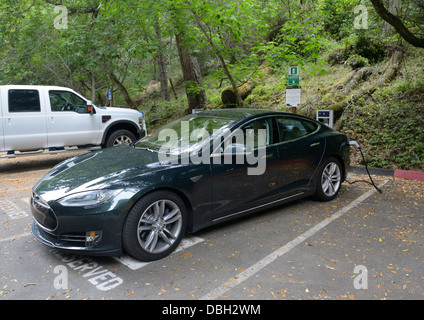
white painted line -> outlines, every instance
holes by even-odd
[[[377,191],[373,188],[362,195],[334,214],[329,218],[322,221],[302,234],[273,252],[250,267],[244,270],[217,288],[208,293],[201,298],[201,300],[211,300],[219,298],[231,289],[243,282],[280,257],[322,229],[330,223],[338,218],[362,202]],[[379,187],[380,188],[384,186],[389,180],[385,180]]]
[[[0,238],[0,243],[3,242],[15,240],[19,240],[21,238],[26,237],[30,235],[32,235],[32,233],[30,232],[26,233],[24,233],[22,234],[9,237],[5,238]]]
[[[5,214],[11,219],[18,219],[23,218],[28,216],[28,214],[23,211],[13,202],[7,199],[0,199],[0,213],[4,213]]]
[[[129,268],[133,270],[137,270],[147,265],[152,262],[142,262],[133,258],[129,256],[125,255],[126,256],[119,257],[115,257],[113,258],[123,264]],[[197,237],[187,237],[182,240],[180,244],[174,252],[175,253],[181,251],[204,241],[204,239]]]

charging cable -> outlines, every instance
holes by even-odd
[[[364,180],[359,180],[352,182],[346,181],[351,184],[359,182],[364,182],[373,185],[378,192],[382,194],[382,190],[377,186],[376,185],[373,180],[368,169],[367,163],[365,159],[364,155],[360,146],[356,141],[349,141],[348,144],[352,146],[352,145],[357,147],[359,150],[361,154],[365,167],[371,182]]]

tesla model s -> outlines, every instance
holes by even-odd
[[[336,197],[346,176],[349,163],[349,148],[347,136],[307,117],[288,113],[251,109],[223,109],[192,114],[173,121],[133,144],[99,150],[69,159],[57,165],[33,187],[31,201],[31,210],[34,218],[32,226],[33,233],[38,240],[51,247],[93,255],[121,255],[125,252],[140,260],[149,261],[160,259],[172,253],[186,234],[241,216],[254,213],[295,200],[312,196],[323,201],[329,201]]]

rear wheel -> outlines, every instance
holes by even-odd
[[[159,191],[147,195],[137,202],[130,211],[124,224],[123,233],[123,242],[124,248],[129,254],[138,259],[144,261],[151,261],[163,258],[172,253],[180,243],[184,235],[186,227],[186,209],[184,203],[179,197],[172,193],[164,191]]]
[[[340,189],[342,181],[342,172],[340,162],[335,158],[328,158],[323,164],[319,172],[316,190],[316,196],[319,200],[324,201],[330,201],[336,197]]]

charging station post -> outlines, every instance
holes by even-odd
[[[286,107],[291,107],[292,114],[293,113],[297,113],[297,107],[300,107],[301,102],[301,98],[300,79],[300,67],[296,66],[291,66],[290,68],[289,66],[288,80],[288,84],[286,88]]]
[[[333,128],[334,124],[334,111],[332,110],[317,110],[316,113],[316,120],[330,127],[331,128]]]

